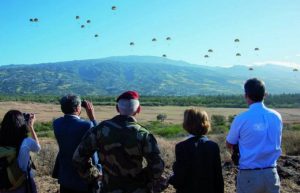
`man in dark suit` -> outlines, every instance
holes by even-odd
[[[72,162],[73,153],[79,144],[83,136],[89,129],[97,124],[95,120],[94,109],[92,103],[87,101],[83,101],[83,106],[81,100],[79,96],[73,95],[66,95],[60,99],[61,109],[64,114],[64,116],[57,119],[53,122],[54,133],[59,147],[59,151],[56,164],[58,164],[57,175],[60,186],[60,193],[89,193],[89,185],[81,178],[77,172],[73,167]],[[91,121],[82,120],[79,116],[82,110],[81,105],[85,108],[88,117]],[[95,175],[99,175],[99,172],[95,172],[94,171]],[[91,176],[93,173],[91,170]]]

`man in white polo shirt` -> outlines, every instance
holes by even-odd
[[[282,120],[281,115],[277,112],[264,106],[263,100],[265,96],[265,87],[264,82],[255,78],[246,81],[244,86],[245,94],[245,98],[249,108],[246,112],[242,113],[235,117],[226,140],[227,147],[232,150],[233,146],[234,145],[238,144],[240,153],[239,166],[239,171],[237,179],[237,193],[280,193],[280,182],[276,167],[276,163],[281,153]]]

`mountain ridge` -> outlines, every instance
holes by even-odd
[[[98,59],[78,60],[51,63],[31,64],[15,64],[0,66],[0,93],[5,94],[64,94],[70,92],[83,95],[115,95],[126,90],[136,90],[145,95],[174,96],[206,95],[235,94],[241,94],[243,90],[242,86],[245,80],[251,77],[256,77],[261,78],[267,83],[267,88],[272,94],[289,93],[300,93],[300,89],[297,85],[300,80],[298,73],[289,68],[270,64],[266,66],[256,66],[253,71],[249,71],[247,66],[235,66],[228,68],[205,66],[159,57],[149,56],[118,56]]]

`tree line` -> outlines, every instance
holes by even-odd
[[[143,106],[195,106],[212,107],[238,108],[243,108],[247,107],[243,95],[214,95],[206,96],[201,96],[141,96],[140,101]],[[282,94],[278,95],[268,95],[265,100],[265,104],[269,107],[276,108],[300,108],[300,94]],[[10,95],[0,94],[0,102],[10,101],[31,102],[46,103],[59,104],[59,100],[62,96],[52,95]],[[117,96],[81,96],[82,99],[85,99],[93,102],[94,105],[115,105],[115,101]]]

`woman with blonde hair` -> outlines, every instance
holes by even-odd
[[[224,186],[220,156],[220,151],[218,145],[214,142],[208,139],[206,135],[210,129],[210,123],[209,118],[206,112],[198,109],[187,109],[184,113],[183,128],[190,134],[188,139],[177,144],[175,148],[176,160],[173,166],[173,170],[174,174],[169,178],[169,184],[173,185],[177,193],[197,193],[201,192],[208,193],[224,193]]]

